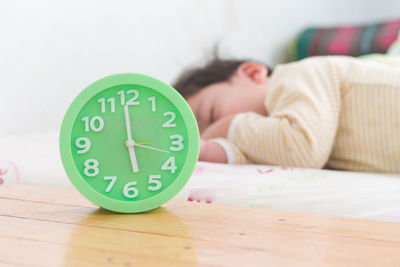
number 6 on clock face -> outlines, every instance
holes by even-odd
[[[71,181],[80,192],[93,202],[107,209],[122,212],[140,212],[158,207],[178,193],[189,179],[197,161],[199,149],[199,137],[198,128],[194,116],[185,100],[171,87],[156,79],[141,74],[116,74],[97,81],[82,91],[70,106],[64,118],[60,136],[60,150],[64,167]]]

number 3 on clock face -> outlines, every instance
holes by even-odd
[[[77,189],[91,201],[107,209],[122,212],[140,212],[158,207],[178,193],[189,179],[197,161],[199,149],[199,137],[197,125],[193,114],[184,99],[171,87],[153,78],[138,74],[118,74],[101,79],[88,87],[73,101],[66,114],[62,126],[60,137],[60,148],[63,165],[70,179]]]

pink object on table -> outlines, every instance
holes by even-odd
[[[9,160],[4,159],[0,159],[0,185],[6,184],[19,183],[21,182],[20,175],[17,167],[16,164]]]

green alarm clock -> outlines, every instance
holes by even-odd
[[[197,162],[199,150],[199,135],[197,123],[189,106],[182,96],[172,87],[154,78],[142,74],[127,73],[112,75],[101,79],[88,86],[73,101],[63,119],[60,135],[60,153],[64,168],[73,185],[88,199],[103,208],[118,212],[129,213],[144,212],[158,207],[172,198],[182,189],[191,176]]]

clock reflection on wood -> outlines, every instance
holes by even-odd
[[[63,267],[90,266],[197,266],[196,247],[204,243],[204,241],[192,240],[193,229],[186,225],[184,220],[168,208],[163,207],[143,214],[128,215],[112,214],[108,211],[100,209],[84,216],[83,219],[76,221],[77,225],[71,226],[73,229],[69,234],[63,262]],[[162,227],[159,221],[163,222]]]

